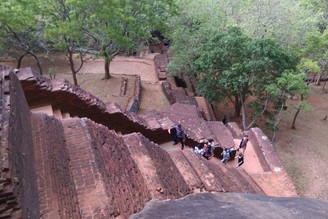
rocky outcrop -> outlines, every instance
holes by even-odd
[[[147,204],[143,211],[130,217],[132,219],[150,219],[154,218],[161,219],[168,218],[191,219],[205,218],[214,219],[218,218],[233,219],[257,219],[268,218],[273,219],[277,218],[300,219],[312,218],[321,219],[327,218],[328,212],[328,201],[299,198],[278,198],[248,194],[230,193],[201,193],[187,196],[178,200],[162,201],[153,200]]]

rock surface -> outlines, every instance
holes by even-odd
[[[328,202],[320,200],[300,198],[279,198],[266,196],[235,193],[200,193],[187,196],[181,199],[165,201],[150,201],[142,211],[137,214],[131,216],[130,219],[154,219],[152,218],[161,219],[173,218],[186,219],[197,219],[201,218],[214,219],[222,218],[227,219],[258,219],[281,219],[306,219],[311,218],[316,219],[327,218],[328,212]]]

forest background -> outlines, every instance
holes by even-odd
[[[170,45],[170,63],[168,69],[171,76],[178,76],[191,81],[196,87],[195,93],[206,97],[213,106],[221,106],[224,110],[221,115],[229,113],[229,120],[238,122],[244,130],[259,125],[271,139],[280,157],[302,196],[328,199],[327,173],[328,147],[326,135],[327,131],[327,99],[324,85],[319,87],[321,79],[327,79],[328,55],[328,32],[327,28],[328,16],[328,2],[324,0],[165,0],[111,0],[105,1],[91,0],[87,1],[71,0],[7,0],[0,2],[0,53],[2,57],[10,57],[16,59],[18,69],[25,57],[32,56],[37,64],[39,73],[53,77],[53,71],[43,72],[40,57],[47,58],[53,53],[61,53],[67,56],[67,61],[70,67],[74,84],[78,85],[78,73],[87,59],[104,58],[104,79],[111,80],[110,63],[117,54],[126,54],[131,55],[145,49],[148,44],[160,42]]]

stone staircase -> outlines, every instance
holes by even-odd
[[[207,160],[194,154],[189,148],[194,147],[200,138],[212,138],[223,147],[232,147],[237,141],[235,134],[220,122],[205,121],[196,106],[177,103],[166,109],[159,112],[151,112],[141,117],[121,110],[116,104],[106,106],[96,98],[77,88],[65,83],[52,82],[40,77],[31,76],[28,71],[21,78],[27,101],[30,106],[51,106],[53,116],[38,112],[30,113],[21,87],[15,75],[11,74],[12,89],[15,89],[6,115],[11,115],[14,119],[5,127],[8,133],[16,165],[13,176],[19,176],[20,183],[17,187],[24,193],[22,211],[24,216],[31,215],[35,218],[103,218],[126,217],[141,210],[150,199],[166,200],[180,198],[192,193],[207,192],[234,192],[277,195],[267,190],[270,180],[274,180],[274,174],[281,174],[279,183],[289,182],[288,186],[293,189],[292,184],[279,161],[274,158],[274,151],[270,151],[270,146],[263,142],[264,136],[256,129],[249,131],[251,144],[246,152],[254,152],[246,156],[258,156],[258,166],[265,174],[254,173],[234,168],[233,164],[223,165],[217,159]],[[169,144],[171,137],[166,130],[175,123],[181,123],[187,135],[185,151]],[[273,158],[267,158],[264,152],[270,152]],[[28,172],[15,173],[28,167]],[[67,119],[61,112],[70,113]],[[30,197],[34,202],[27,203]],[[277,192],[282,188],[277,185]],[[57,113],[62,116],[53,117]],[[12,127],[9,132],[7,127]]]
[[[245,178],[246,173],[241,174],[236,170],[226,166],[215,160],[209,161],[198,156],[188,149],[182,150],[174,148],[170,150],[164,149],[150,141],[139,133],[133,133],[122,136],[104,126],[85,118],[75,118],[59,120],[44,113],[32,113],[32,122],[34,151],[41,217],[47,218],[110,218],[120,216],[124,218],[141,210],[145,204],[151,199],[163,200],[180,198],[192,193],[205,192],[243,192],[259,194],[264,194],[250,178]]]
[[[29,70],[20,72],[20,78],[28,100],[30,105],[35,105],[37,101],[46,101],[42,97],[46,95],[41,95],[41,99],[35,99],[35,92],[32,92],[32,87],[42,93],[44,92],[51,97],[51,103],[53,108],[65,112],[66,116],[58,116],[58,118],[63,118],[71,116],[76,117],[86,117],[113,130],[122,135],[132,133],[140,133],[151,141],[158,144],[162,144],[171,140],[171,136],[167,133],[167,129],[176,123],[181,123],[184,128],[187,135],[186,142],[187,146],[192,147],[196,145],[198,140],[202,138],[213,138],[216,144],[222,147],[214,149],[214,154],[217,159],[221,157],[222,148],[229,148],[239,144],[238,139],[242,136],[242,131],[233,123],[224,126],[221,122],[213,121],[205,121],[202,114],[195,105],[191,105],[176,103],[170,107],[159,112],[150,112],[142,116],[137,116],[133,113],[129,113],[122,110],[115,104],[105,106],[101,101],[82,90],[67,84],[61,84],[58,82],[53,82],[41,77],[34,77]],[[266,159],[271,158],[277,159],[276,153],[271,150],[272,146],[260,147],[258,142],[263,141],[257,137],[252,137],[250,144],[254,143],[254,147],[251,145],[247,151],[252,153],[246,158],[246,164],[243,167],[249,174],[256,173],[264,173],[266,177],[271,170],[273,174],[277,174],[275,169],[279,169],[283,173],[285,173],[283,167],[279,162],[275,161],[278,166],[276,168],[269,164]],[[254,159],[256,162],[257,169],[247,164]],[[297,195],[295,187],[290,186],[289,190],[292,190],[293,196]],[[60,103],[60,99],[69,99],[64,103]],[[276,193],[277,197],[282,194]],[[259,179],[256,176],[254,180]],[[271,191],[265,191],[271,194]],[[47,98],[48,103],[50,98]],[[263,176],[261,182],[263,182]]]

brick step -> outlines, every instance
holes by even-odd
[[[206,189],[204,184],[196,171],[193,166],[180,149],[175,148],[167,151],[169,153],[171,158],[175,164],[179,171],[183,177],[189,188],[189,189],[195,193],[199,192],[203,192]],[[171,141],[170,144],[172,144]]]
[[[259,185],[265,194],[269,196],[284,197],[297,197],[299,196],[297,191],[293,183],[290,178],[287,174],[286,172],[275,173],[271,172],[264,172],[266,173],[251,174],[251,176],[255,182]]]
[[[62,218],[69,218],[67,215],[71,214],[72,218],[77,218],[79,215],[79,210],[76,204],[70,204],[72,203],[76,203],[76,193],[72,176],[69,169],[69,158],[67,152],[63,128],[59,120],[51,116],[49,116],[43,113],[33,113],[32,116],[33,136],[36,174],[40,206],[40,211],[44,217],[48,216]]]
[[[132,157],[137,164],[141,173],[150,192],[152,197],[158,199],[174,199],[179,198],[191,193],[190,189],[172,160],[167,152],[161,148],[150,141],[140,134],[130,134],[124,136],[124,140],[129,150]]]
[[[105,215],[109,213],[106,207],[111,202],[108,198],[105,188],[97,170],[95,162],[95,157],[92,148],[92,141],[84,120],[74,119],[67,119],[62,121],[66,138],[68,155],[70,159],[70,164],[75,186],[77,193],[77,197],[80,209],[84,217],[94,217],[93,209],[99,208],[98,209],[105,212]],[[100,202],[100,200],[96,198],[102,197]]]
[[[246,192],[249,193],[263,194],[263,195],[265,194],[263,190],[260,187],[248,173],[242,168],[236,168],[236,169],[239,173],[244,179],[245,180],[241,180],[243,181],[241,182],[246,181],[248,182],[248,187]]]
[[[78,202],[84,217],[101,218],[109,218],[121,216],[126,217],[141,210],[146,202],[150,200],[151,198],[137,165],[131,157],[122,137],[105,127],[85,118],[73,119],[62,120],[65,132],[69,155],[71,160],[72,172],[78,196]],[[100,209],[96,213],[94,209]]]
[[[67,152],[65,138],[63,128],[59,120],[51,116],[49,116],[43,113],[32,113],[33,138],[36,173],[40,207],[39,206],[41,214],[45,217],[70,218],[79,218],[79,209],[76,203],[77,203],[76,193],[74,184],[70,169],[68,153]]]
[[[219,179],[209,167],[208,164],[209,161],[202,157],[189,150],[185,149],[187,150],[183,150],[183,153],[186,158],[197,174],[199,178],[202,182],[206,191],[210,191],[221,192],[225,191],[223,183],[220,178]]]
[[[40,107],[36,107],[29,109],[32,111],[30,112],[37,113],[41,113],[39,112],[45,113],[50,116],[53,116],[54,114],[53,109],[51,105],[52,104],[47,104],[49,105],[38,106]]]

